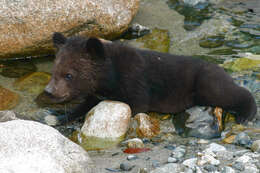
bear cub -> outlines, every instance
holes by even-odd
[[[57,50],[51,79],[45,90],[54,102],[66,102],[78,97],[84,97],[87,101],[69,114],[68,120],[72,119],[85,113],[100,101],[105,99],[121,101],[129,104],[134,114],[141,112],[146,112],[151,111],[163,113],[177,113],[196,105],[203,106],[217,106],[227,110],[236,112],[236,122],[243,123],[253,119],[257,111],[256,103],[251,93],[246,89],[235,84],[231,77],[220,67],[202,60],[189,57],[133,48],[119,43],[107,42],[94,37],[87,38],[79,37],[73,37],[67,38],[60,33],[54,33],[53,38],[53,42]]]

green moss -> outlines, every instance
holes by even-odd
[[[210,56],[200,55],[196,55],[192,57],[195,58],[202,59],[208,62],[210,62],[216,64],[222,64],[223,62],[223,60],[221,59],[214,58]]]
[[[244,21],[239,20],[234,18],[233,16],[231,19],[232,26],[233,25],[237,27],[240,27],[243,23],[244,25]]]
[[[226,63],[222,66],[225,68],[236,72],[238,71],[251,70],[260,71],[260,60],[251,59],[247,58],[239,58],[234,61]]]
[[[144,45],[140,47],[146,48],[157,51],[162,52],[167,52],[169,51],[170,43],[170,39],[169,35],[168,30],[160,29],[156,28],[152,30],[152,32],[142,37],[137,39],[136,41],[141,43]]]
[[[75,142],[81,146],[86,150],[99,150],[106,149],[114,147],[118,144],[125,139],[125,135],[123,135],[117,138],[102,138],[90,136],[85,136],[82,132],[76,131],[75,131],[70,138],[71,140]]]
[[[226,49],[222,49],[214,50],[208,53],[210,55],[230,55],[237,54],[237,52],[232,50],[233,49],[228,48]]]

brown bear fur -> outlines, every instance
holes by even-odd
[[[67,38],[59,33],[54,33],[53,38],[53,43],[58,50],[55,61],[51,80],[45,91],[52,95],[54,102],[61,102],[68,101],[77,97],[86,97],[86,103],[77,110],[85,112],[95,105],[101,100],[106,99],[121,101],[129,104],[134,114],[141,112],[153,111],[164,113],[177,113],[182,111],[195,105],[206,106],[217,106],[227,110],[236,111],[236,119],[239,124],[253,119],[256,113],[257,109],[254,98],[248,90],[235,84],[230,76],[219,66],[197,59],[191,57],[174,55],[147,50],[143,50],[130,47],[118,43],[104,42],[92,37],[91,38],[73,37]],[[80,114],[76,111],[70,115],[69,119]]]

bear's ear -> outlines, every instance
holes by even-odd
[[[55,32],[53,35],[52,39],[53,41],[54,46],[57,48],[59,48],[66,43],[67,39],[66,38],[64,35],[58,32]]]
[[[105,59],[105,53],[103,44],[99,39],[94,37],[91,37],[86,41],[85,46],[87,53],[91,55],[93,58],[103,60]]]

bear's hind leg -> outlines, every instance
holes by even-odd
[[[245,123],[249,120],[253,119],[257,111],[257,108],[255,100],[251,93],[246,89],[235,84],[230,76],[224,72],[218,71],[219,69],[202,77],[197,81],[196,92],[194,100],[196,105],[207,106],[217,106],[222,108],[225,110],[235,111],[237,113],[236,118],[237,123]]]

